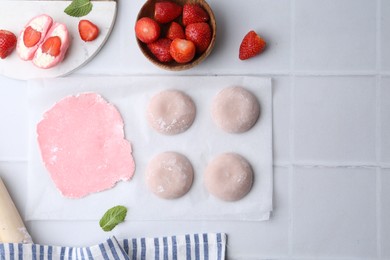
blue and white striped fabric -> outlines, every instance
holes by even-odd
[[[189,260],[221,260],[225,259],[226,235],[221,233],[213,234],[199,234],[176,236],[156,238],[123,239],[123,250],[127,253],[131,260],[145,259],[147,260],[151,259],[158,260],[178,260],[182,259]]]
[[[108,239],[104,242],[90,247],[82,247],[82,248],[54,246],[31,244],[12,243],[0,244],[0,260],[17,260],[53,260],[60,259],[58,260],[79,259],[112,259],[125,260],[130,259],[119,244],[117,240],[113,237]]]
[[[20,260],[24,259],[43,260],[59,259],[60,260],[95,260],[99,259],[109,260],[113,259],[118,260],[147,260],[151,259],[156,260],[221,260],[225,259],[226,241],[226,235],[221,233],[209,233],[207,234],[198,234],[174,236],[157,238],[139,238],[118,240],[114,237],[108,239],[104,242],[90,247],[68,247],[52,246],[32,244],[20,244],[14,243],[0,244],[0,260]]]

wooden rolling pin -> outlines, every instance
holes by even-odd
[[[0,243],[32,243],[32,239],[27,230],[18,211],[9,194],[3,182],[0,177]]]

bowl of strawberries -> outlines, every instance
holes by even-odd
[[[135,33],[138,45],[145,57],[158,67],[168,70],[176,71],[189,69],[201,63],[211,52],[214,46],[216,37],[216,23],[214,13],[205,0],[148,0],[143,6],[138,14],[135,26]]]

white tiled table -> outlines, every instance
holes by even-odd
[[[113,234],[121,237],[156,236],[187,233],[220,231],[227,232],[229,237],[228,256],[234,259],[264,258],[279,259],[390,259],[390,47],[390,0],[251,0],[241,1],[209,0],[217,18],[218,38],[212,55],[197,68],[175,74],[218,75],[237,74],[269,76],[273,78],[274,124],[274,169],[275,179],[274,214],[269,222],[127,222],[114,230]],[[0,175],[5,181],[23,214],[26,186],[28,129],[27,124],[27,88],[25,82],[0,77]],[[135,17],[143,1],[119,1],[118,19],[111,38],[97,57],[73,75],[172,75],[176,73],[160,70],[146,60],[137,48],[133,33]],[[86,245],[102,241],[108,235],[101,231],[96,222],[56,222],[35,221],[26,223],[36,242],[66,245]],[[242,62],[237,59],[238,46],[244,34],[252,28],[263,35],[269,44],[267,51],[260,57]]]

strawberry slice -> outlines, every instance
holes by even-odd
[[[0,30],[0,57],[1,59],[5,59],[8,55],[10,55],[15,48],[17,41],[16,35],[11,32],[6,30]]]
[[[196,48],[193,42],[185,39],[181,39],[177,38],[172,41],[170,48],[170,53],[174,60],[179,63],[186,63],[192,60],[194,57],[196,53]]]
[[[36,45],[40,40],[42,35],[41,32],[38,31],[34,29],[30,26],[28,26],[25,30],[23,36],[23,41],[25,46],[28,47],[32,47]]]
[[[136,37],[141,41],[147,44],[155,41],[159,38],[161,30],[161,29],[158,23],[154,20],[148,17],[143,17],[136,22],[135,29]]]
[[[48,32],[53,24],[53,19],[49,15],[43,14],[34,17],[28,22],[20,33],[18,37],[16,49],[19,56],[22,60],[32,60],[37,50],[44,40]]]
[[[68,30],[65,24],[55,22],[47,33],[44,40],[39,46],[39,48],[35,51],[34,56],[32,60],[33,64],[40,68],[48,69],[60,63],[64,58],[67,52],[68,48],[70,44],[70,38]]]
[[[149,49],[158,60],[162,62],[169,62],[173,60],[172,56],[170,54],[170,47],[172,40],[171,40],[167,38],[161,38],[156,41],[152,43],[147,44],[147,46]]]
[[[208,13],[200,6],[197,4],[185,4],[183,7],[183,14],[182,21],[184,26],[186,26],[192,23],[207,22],[208,22],[210,18]]]
[[[173,2],[169,1],[161,1],[163,2],[158,2],[155,4],[155,8],[154,17],[157,22],[162,23],[167,23],[172,21],[181,15],[182,11],[182,6]]]
[[[166,37],[172,40],[174,40],[176,38],[185,39],[185,36],[183,28],[179,23],[173,22],[169,26]]]
[[[211,29],[208,23],[202,22],[200,23],[193,23],[188,25],[185,30],[186,39],[192,41],[195,45],[197,54],[199,54],[203,53],[207,49],[210,44],[211,40]]]
[[[78,27],[80,37],[83,41],[87,42],[95,40],[98,37],[99,33],[99,29],[97,25],[88,20],[80,20]]]
[[[240,45],[239,52],[239,59],[244,60],[248,59],[255,56],[259,54],[265,49],[266,45],[266,42],[254,31],[252,30],[246,34],[242,41]]]
[[[55,57],[59,55],[61,50],[61,38],[57,36],[52,36],[45,40],[45,41],[42,45],[42,52],[50,55],[54,57]]]

